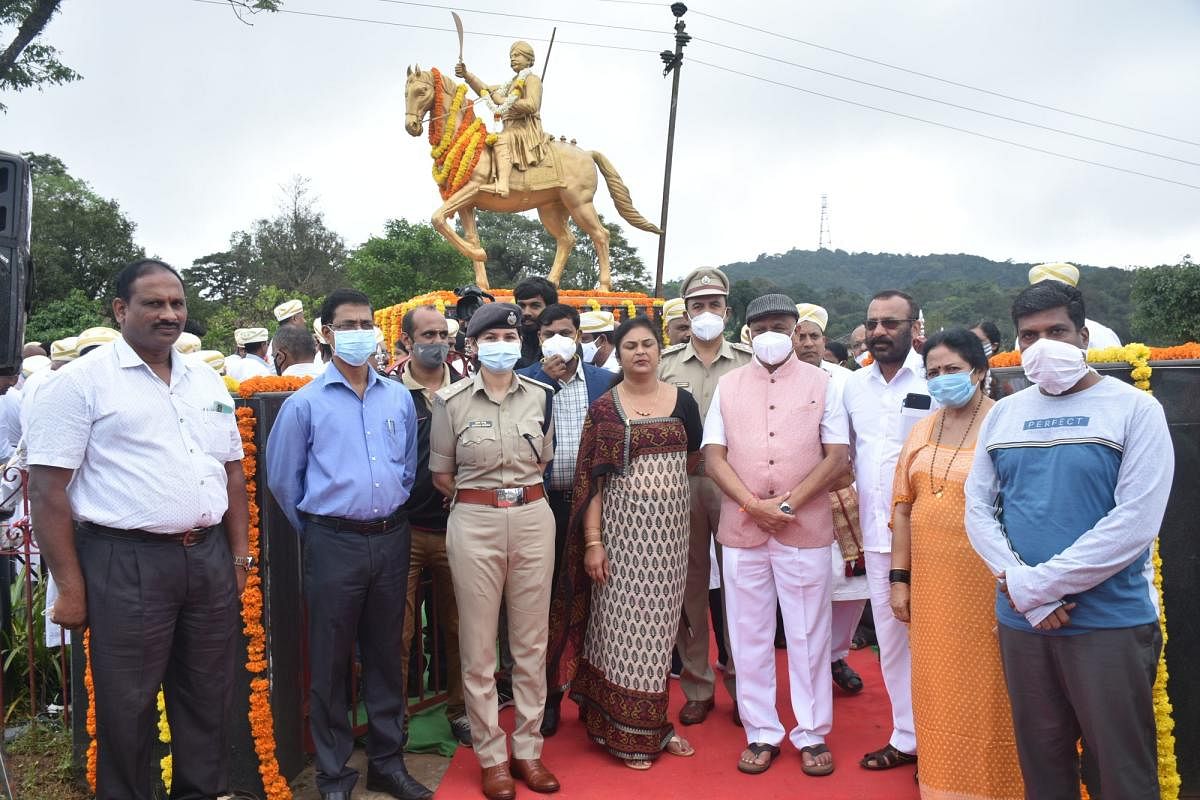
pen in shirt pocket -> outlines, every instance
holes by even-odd
[[[393,419],[389,419],[385,422],[390,433],[395,434],[395,423]]]

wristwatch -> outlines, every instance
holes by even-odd
[[[794,515],[794,510],[786,500],[779,505],[779,510],[783,513],[789,515]]]
[[[236,567],[246,572],[249,572],[253,570],[257,564],[256,559],[252,556],[246,555],[248,556],[235,556],[233,562]]]

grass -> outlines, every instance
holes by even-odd
[[[86,800],[91,796],[76,785],[71,767],[72,745],[70,730],[42,724],[33,724],[22,734],[7,745],[5,752],[11,784],[15,796],[21,798],[36,798],[40,800]]]

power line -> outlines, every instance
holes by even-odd
[[[659,35],[671,35],[671,31],[667,29],[652,29],[575,20],[550,18],[516,13],[464,8],[458,6],[421,2],[416,2],[412,0],[374,0],[378,2],[390,4],[478,14],[561,24],[566,25],[573,25],[605,29],[654,34]]]
[[[286,14],[309,17],[372,24],[410,29],[438,32],[456,33],[456,29],[436,26],[427,26],[383,20],[280,8],[275,13]],[[579,42],[556,40],[560,44],[651,54],[657,54],[658,50],[587,42]],[[477,36],[511,39],[514,35],[479,31],[465,31]],[[190,0],[193,2],[210,5],[228,7],[228,0]],[[522,38],[532,41],[547,42],[548,38],[527,36]]]
[[[845,104],[895,116],[1031,151],[1089,165],[1138,176],[1191,189],[1200,190],[1200,186],[1152,174],[1061,153],[972,130],[932,120],[843,98],[756,75],[691,58],[689,62],[717,70],[733,74]]]
[[[828,52],[954,86],[1070,116],[1172,141],[1200,147],[1200,142],[1169,135],[1072,111],[938,76],[798,38],[793,36],[695,10],[690,8],[688,13]],[[631,0],[601,0],[605,2],[631,2]],[[647,5],[660,5],[654,2]]]
[[[1074,132],[964,105],[855,78],[734,46],[699,37],[693,37],[693,41],[761,58],[852,83],[870,87],[945,106],[1075,138],[1192,166],[1200,167],[1200,162],[1185,159]]]

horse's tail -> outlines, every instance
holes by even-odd
[[[652,233],[661,234],[660,229],[641,215],[633,206],[630,193],[616,169],[603,154],[597,151],[592,151],[591,156],[603,176],[615,206],[622,218],[638,229]]]

